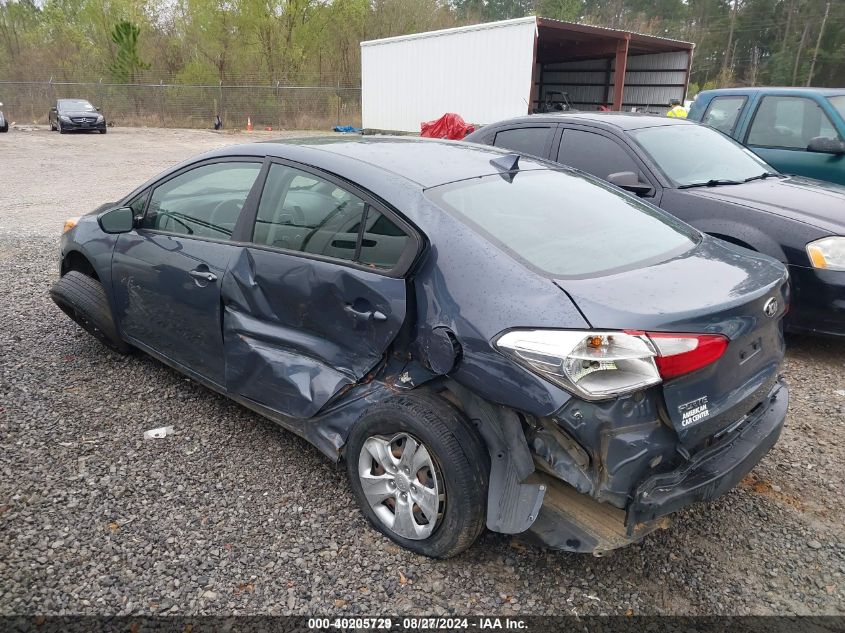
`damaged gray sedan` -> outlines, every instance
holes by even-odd
[[[768,257],[707,237],[660,210],[592,177],[552,164],[469,144],[402,138],[343,138],[233,146],[197,157],[148,182],[122,200],[68,221],[61,243],[61,275],[50,295],[69,316],[117,352],[141,350],[307,439],[334,461],[344,460],[354,495],[372,526],[406,548],[432,557],[451,557],[470,546],[483,529],[524,536],[548,547],[597,555],[640,539],[685,505],[717,497],[736,485],[775,444],[784,422],[789,394],[778,373],[784,352],[781,321],[788,305],[785,267]]]

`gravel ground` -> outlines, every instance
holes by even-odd
[[[469,552],[449,561],[434,561],[405,552],[369,528],[355,506],[342,471],[302,440],[143,355],[118,358],[85,334],[51,303],[46,292],[56,276],[57,236],[64,218],[114,198],[181,158],[248,137],[199,131],[114,129],[106,136],[61,136],[40,130],[0,136],[0,351],[0,614],[311,614],[460,613],[531,614],[845,614],[845,513],[842,500],[845,447],[845,343],[805,338],[791,341],[785,372],[793,390],[789,419],[781,441],[740,487],[719,500],[680,512],[671,528],[602,559],[534,549],[502,535],[486,533]],[[154,442],[141,439],[144,429],[173,424],[175,435]]]

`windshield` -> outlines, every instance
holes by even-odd
[[[66,110],[96,111],[95,110],[94,106],[85,100],[73,100],[65,99],[59,101],[59,109]]]
[[[712,181],[741,181],[776,171],[750,151],[717,131],[701,125],[668,125],[645,128],[629,132],[636,142],[652,159],[658,168],[677,186],[684,186]]]
[[[426,194],[435,204],[455,214],[493,243],[531,267],[551,277],[583,277],[600,275],[663,261],[692,248],[700,237],[695,230],[656,208],[638,200],[597,179],[567,171],[538,170],[518,172],[512,182],[498,174],[447,184],[427,190]]]
[[[828,97],[828,100],[838,112],[843,119],[845,119],[845,95],[838,95],[836,96]]]

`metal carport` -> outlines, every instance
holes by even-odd
[[[456,112],[469,122],[483,124],[533,111],[549,92],[567,92],[576,109],[595,110],[602,106],[617,110],[635,108],[664,113],[670,98],[685,98],[694,44],[630,32],[529,16],[529,17],[361,42],[363,126],[368,129],[417,132],[422,121],[434,119],[446,112]]]

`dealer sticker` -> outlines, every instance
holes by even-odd
[[[681,424],[683,428],[696,423],[709,416],[708,401],[707,396],[703,396],[695,400],[686,403],[679,406],[678,409],[682,416]]]

